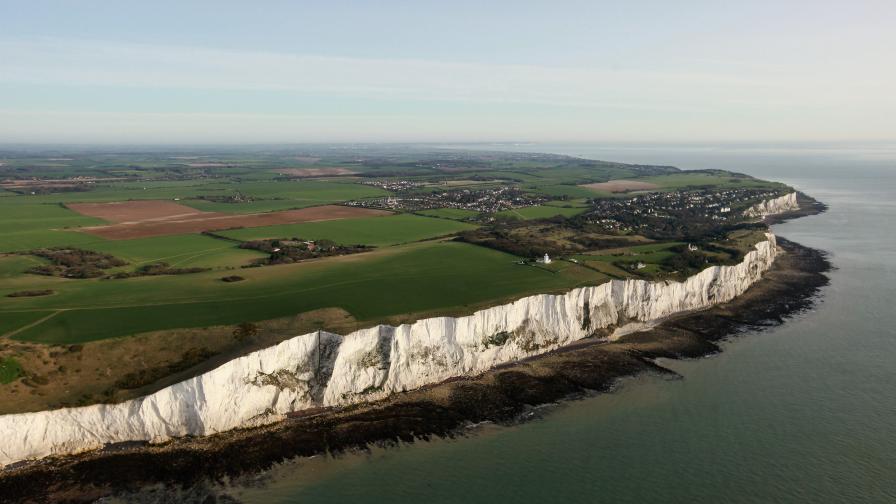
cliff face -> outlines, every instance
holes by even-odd
[[[149,396],[117,404],[0,416],[0,466],[23,460],[97,449],[108,443],[143,440],[157,442],[184,435],[204,435],[277,421],[287,413],[313,407],[341,405],[376,399],[460,375],[476,374],[504,362],[544,353],[574,341],[593,336],[612,337],[683,311],[700,309],[731,300],[755,283],[774,261],[776,249],[774,236],[770,234],[734,266],[712,266],[682,282],[650,282],[639,280],[616,280],[594,287],[579,288],[562,295],[535,295],[459,318],[437,317],[395,327],[381,325],[342,336],[325,332],[305,334],[229,362],[209,372],[161,390]]]
[[[783,213],[800,209],[796,193],[793,192],[777,198],[766,200],[760,203],[755,204],[744,211],[744,216],[751,218],[762,218],[766,216]]]

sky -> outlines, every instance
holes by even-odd
[[[92,143],[97,144],[375,142],[619,142],[896,141],[896,4],[893,0],[683,1],[392,1],[258,1],[0,0],[0,143]]]

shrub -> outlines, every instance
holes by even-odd
[[[8,357],[0,359],[0,384],[7,384],[19,378],[22,374],[22,368],[20,363],[12,357]]]
[[[482,342],[486,349],[492,346],[502,346],[508,341],[511,336],[510,332],[502,331],[492,335],[483,337]]]
[[[126,265],[126,262],[109,254],[69,247],[54,247],[32,250],[28,253],[49,260],[52,264],[33,267],[26,271],[30,273],[51,276],[59,276],[67,278],[94,278],[104,275],[103,270]]]
[[[55,291],[47,289],[45,290],[31,290],[19,291],[8,294],[7,293],[7,297],[15,298],[16,297],[35,297],[49,295],[53,294]]]
[[[250,322],[242,322],[236,326],[233,332],[233,336],[239,341],[243,341],[258,334],[259,329],[257,325]]]
[[[132,272],[122,272],[112,275],[111,278],[118,279],[142,276],[175,275],[196,273],[209,270],[206,268],[197,267],[185,268],[172,268],[167,262],[158,262],[141,266]]]

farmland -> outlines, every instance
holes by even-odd
[[[299,209],[247,214],[228,214],[216,212],[191,212],[99,226],[83,227],[83,231],[101,237],[111,239],[123,239],[185,234],[243,227],[257,227],[302,222],[311,222],[342,219],[356,217],[389,215],[388,212],[373,209],[355,208],[338,205],[323,205]],[[116,204],[127,205],[132,202]]]
[[[783,184],[761,180],[746,176],[720,171],[704,171],[700,172],[685,172],[644,177],[637,179],[637,181],[657,186],[664,189],[671,190],[682,189],[690,187],[743,188],[768,188],[772,189],[784,187]]]
[[[499,213],[501,215],[513,218],[518,218],[526,220],[547,218],[560,215],[567,217],[579,214],[585,210],[581,207],[567,206],[569,207],[557,206],[542,205],[510,210]]]
[[[73,343],[163,329],[203,326],[269,319],[331,306],[340,306],[362,321],[374,321],[402,315],[436,310],[467,311],[483,304],[539,292],[566,289],[596,279],[584,268],[574,274],[554,274],[541,269],[518,265],[514,256],[470,245],[450,242],[434,242],[405,246],[362,255],[267,268],[256,268],[240,271],[247,281],[222,286],[219,273],[209,272],[182,277],[137,278],[117,281],[89,280],[79,282],[44,280],[41,285],[53,285],[60,293],[46,298],[0,299],[0,313],[9,314],[59,312],[55,316],[14,336],[15,339],[54,343]]]
[[[386,246],[422,240],[455,233],[467,229],[472,229],[472,225],[452,221],[445,219],[437,219],[409,214],[393,215],[395,216],[339,220],[259,227],[222,231],[216,234],[239,240],[254,240],[268,238],[297,237],[314,240],[327,239],[346,244],[358,244],[378,246]]]
[[[23,409],[72,404],[71,391],[77,390],[78,405],[145,392],[236,355],[318,327],[342,332],[379,323],[401,323],[427,316],[459,314],[536,293],[557,292],[618,278],[674,279],[696,266],[729,260],[754,241],[759,231],[733,218],[691,213],[673,218],[655,216],[672,208],[674,194],[717,204],[735,200],[738,208],[789,189],[781,185],[721,171],[682,172],[670,167],[635,166],[543,154],[517,154],[368,146],[352,151],[322,146],[302,148],[118,153],[83,151],[68,153],[0,152],[0,358],[8,384],[0,384],[0,402],[27,394]],[[694,232],[712,235],[697,254],[681,251]],[[258,336],[237,339],[233,328],[238,324],[258,326]],[[533,261],[548,251],[555,259],[550,265]],[[729,241],[711,242],[729,233]]]
[[[84,245],[94,250],[111,254],[127,261],[133,266],[162,261],[178,267],[236,267],[247,264],[249,260],[264,255],[255,251],[238,248],[232,243],[197,234],[183,234],[185,235],[166,236],[125,240],[101,240]]]
[[[467,220],[477,216],[478,212],[469,210],[450,208],[439,208],[435,209],[429,209],[416,212],[421,215],[456,220]]]

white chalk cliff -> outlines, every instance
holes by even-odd
[[[797,196],[794,191],[783,196],[763,201],[752,206],[744,211],[744,216],[751,218],[763,218],[767,216],[796,210],[800,209],[797,200]]]
[[[541,354],[582,338],[613,336],[678,313],[706,308],[732,299],[751,287],[773,263],[776,253],[775,237],[769,233],[738,265],[710,267],[682,282],[630,280],[615,280],[598,286],[578,288],[561,295],[535,295],[459,318],[435,317],[395,327],[381,325],[342,336],[325,332],[305,334],[233,360],[213,370],[141,398],[121,403],[0,416],[0,467],[14,462],[60,454],[71,454],[100,448],[109,443],[132,441],[160,442],[184,435],[204,435],[282,420],[287,413],[320,406],[335,406],[372,400],[457,376],[478,374],[501,363]]]

